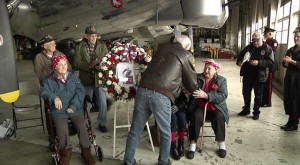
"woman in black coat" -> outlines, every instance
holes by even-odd
[[[298,130],[298,125],[300,113],[300,85],[299,87],[300,81],[300,26],[299,26],[295,29],[294,34],[294,40],[295,46],[294,46],[288,50],[286,54],[283,58],[283,63],[282,63],[285,68],[287,68],[284,80],[284,107],[286,115],[290,115],[287,123],[283,126],[280,127],[286,131],[294,131]]]

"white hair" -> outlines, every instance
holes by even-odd
[[[175,39],[183,46],[181,47],[186,48],[184,49],[189,50],[191,46],[191,41],[189,37],[185,35],[180,35],[180,36]]]

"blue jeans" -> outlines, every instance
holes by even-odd
[[[132,121],[130,131],[128,134],[124,158],[124,162],[129,165],[134,164],[135,151],[137,147],[139,138],[143,131],[144,127],[150,116],[153,113],[159,128],[160,134],[160,149],[159,154],[158,163],[167,163],[169,159],[168,159],[170,151],[171,139],[171,131],[170,127],[171,117],[171,101],[165,96],[152,90],[139,87],[136,93],[134,109]]]
[[[172,113],[171,116],[171,131],[176,131],[180,132],[182,131],[186,131],[187,127],[187,121],[186,112],[180,110],[175,113]]]
[[[99,125],[102,126],[106,126],[107,110],[107,99],[106,94],[103,88],[99,87],[84,87],[86,96],[87,95],[91,97],[89,98],[93,98],[93,92],[95,91],[96,98],[98,107],[99,108],[99,112],[97,120]],[[90,103],[87,108],[89,111],[92,107],[92,105]]]

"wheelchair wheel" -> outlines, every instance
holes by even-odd
[[[102,161],[103,161],[103,152],[100,146],[97,146],[97,155],[99,160]]]

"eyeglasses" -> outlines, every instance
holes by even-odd
[[[259,42],[261,40],[259,39],[252,39],[252,42]]]

